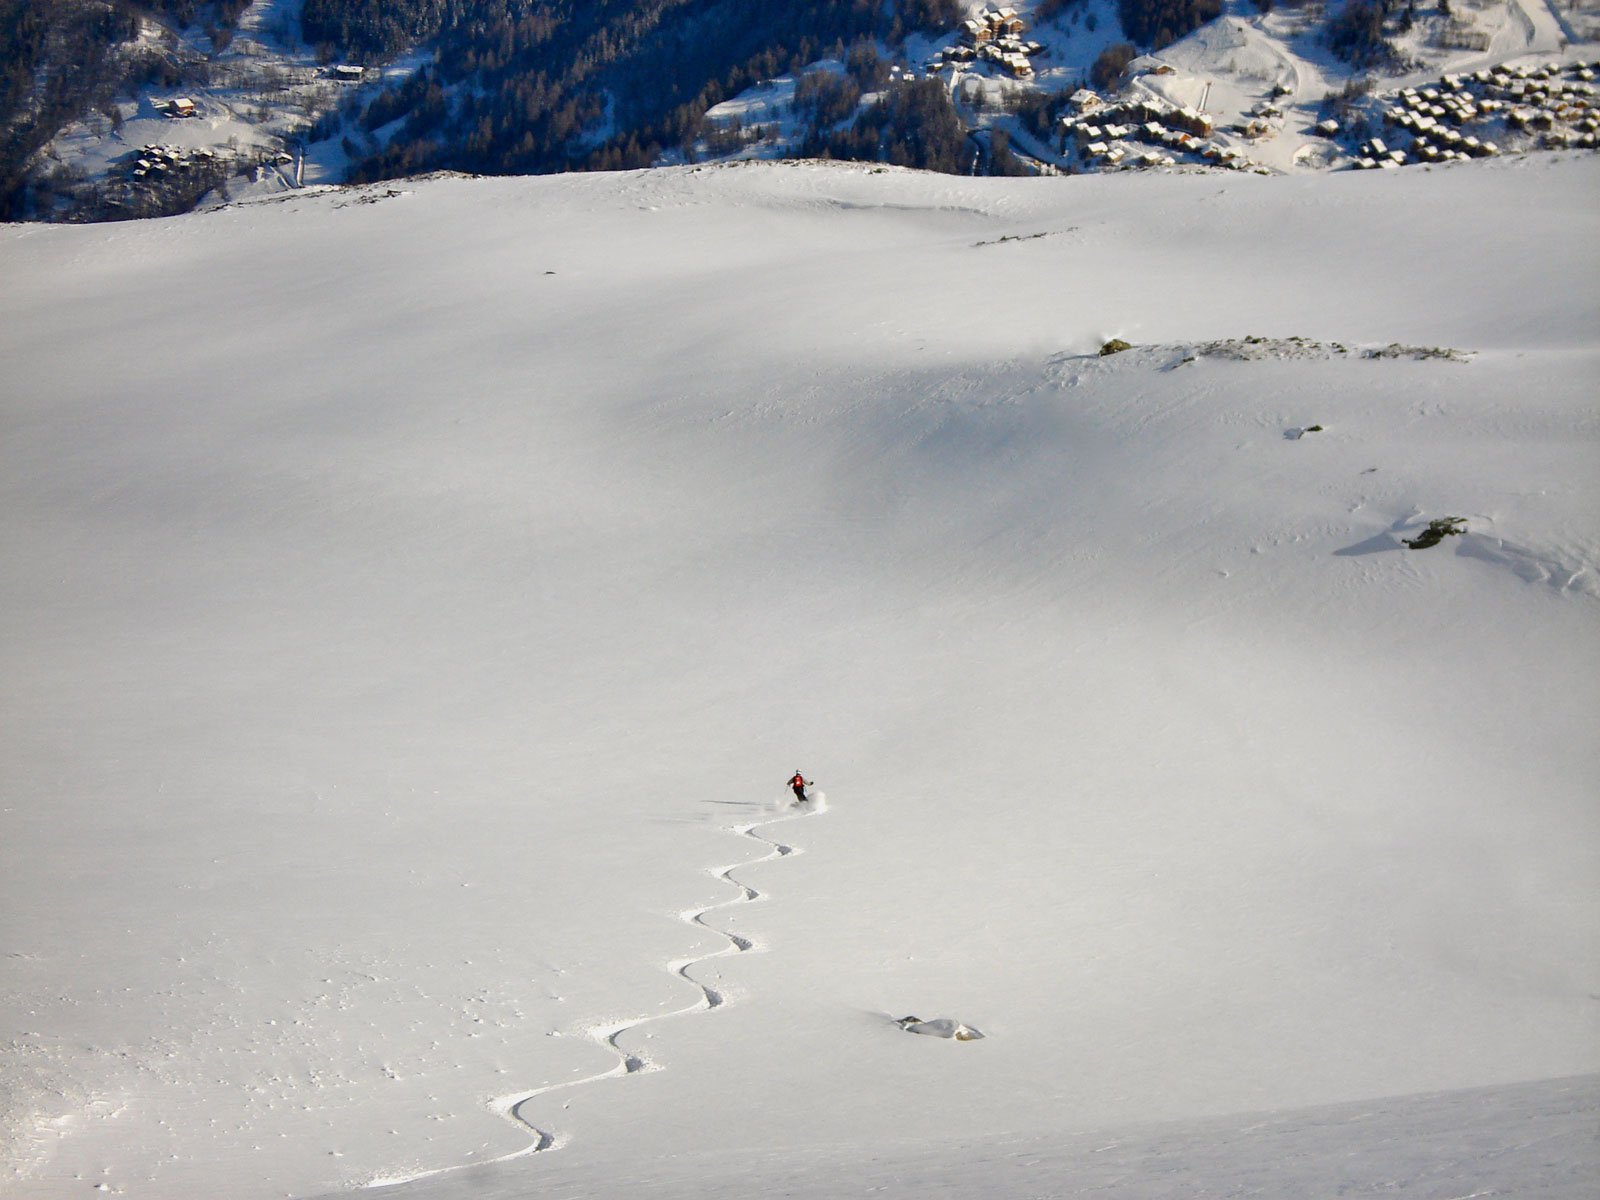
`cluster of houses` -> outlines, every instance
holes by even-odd
[[[1487,136],[1502,129],[1504,138],[1537,148],[1595,148],[1600,142],[1600,104],[1595,83],[1600,64],[1495,67],[1464,75],[1447,75],[1431,86],[1402,89],[1381,112],[1386,136],[1370,138],[1359,147],[1358,168],[1391,168],[1410,163],[1436,163],[1499,154],[1501,145]],[[1338,133],[1334,121],[1317,126],[1320,134]]]
[[[163,182],[202,165],[211,165],[217,158],[216,152],[207,148],[191,149],[161,144],[146,144],[129,159],[129,179],[136,184],[153,184]]]
[[[1390,169],[1412,163],[1440,163],[1469,158],[1493,156],[1500,152],[1497,144],[1469,134],[1464,136],[1453,130],[1440,130],[1435,134],[1419,134],[1408,148],[1391,148],[1382,137],[1374,137],[1362,143],[1358,149],[1359,156],[1352,165],[1356,169]]]
[[[1045,48],[1040,42],[1023,40],[1026,24],[1013,7],[982,11],[962,24],[960,45],[945,49],[929,67],[934,69],[947,64],[980,61],[993,63],[1014,78],[1029,79],[1034,75],[1031,59],[1044,53]]]
[[[1538,135],[1538,144],[1544,148],[1578,148],[1593,149],[1600,145],[1600,104],[1597,99],[1596,80],[1600,67],[1598,63],[1574,64],[1565,68],[1554,63],[1532,71],[1524,69],[1511,73],[1508,81],[1492,83],[1494,97],[1509,106],[1505,113],[1505,125],[1512,131],[1530,131]]]
[[[1060,119],[1061,153],[1072,139],[1086,163],[1106,167],[1131,166],[1173,166],[1179,161],[1177,155],[1191,155],[1213,164],[1241,169],[1251,164],[1237,151],[1211,141],[1215,123],[1208,114],[1168,103],[1154,96],[1108,103],[1090,89],[1080,89],[1069,98],[1069,112]],[[1149,146],[1149,150],[1138,150],[1138,145]]]

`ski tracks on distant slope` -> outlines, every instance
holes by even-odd
[[[725,991],[693,975],[695,968],[718,958],[765,950],[763,944],[708,923],[708,916],[726,908],[758,902],[767,898],[765,894],[735,877],[734,872],[765,862],[801,853],[797,848],[762,835],[757,830],[776,824],[811,817],[827,811],[825,797],[819,792],[802,808],[785,815],[724,827],[724,831],[746,837],[770,847],[761,857],[707,869],[703,872],[737,890],[738,894],[724,900],[678,913],[680,921],[725,938],[727,944],[705,954],[671,960],[664,968],[699,991],[699,997],[683,1008],[613,1023],[586,1027],[584,1034],[616,1057],[616,1063],[604,1072],[495,1098],[489,1102],[490,1110],[531,1136],[530,1145],[497,1158],[402,1175],[382,1175],[367,1182],[366,1188],[387,1187],[448,1174],[465,1169],[515,1160],[566,1145],[566,1135],[543,1129],[522,1114],[524,1106],[539,1097],[616,1078],[664,1069],[642,1052],[627,1048],[621,1041],[627,1033],[651,1023],[720,1008],[730,1003]]]

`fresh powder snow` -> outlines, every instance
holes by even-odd
[[[1600,811],[1597,806],[1600,163],[1559,153],[1391,173],[968,179],[811,162],[504,180],[442,177],[254,202],[157,222],[0,229],[0,688],[2,1192],[34,1200],[74,1197],[551,1196],[1585,1195],[1600,1167],[1592,1134],[1600,1099]],[[982,1039],[908,1035],[906,1016],[982,1031]],[[827,799],[796,808],[783,783],[798,766]],[[1448,517],[1462,532],[1407,548]]]

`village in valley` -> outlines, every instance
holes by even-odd
[[[1317,136],[1345,151],[1344,165],[1354,169],[1374,169],[1492,157],[1504,152],[1596,148],[1600,137],[1600,101],[1595,82],[1600,63],[1552,63],[1477,70],[1469,75],[1446,75],[1428,85],[1406,87],[1391,95],[1376,98],[1367,111],[1355,110],[1352,119],[1324,118],[1313,127]],[[1184,155],[1236,170],[1252,165],[1245,152],[1210,140],[1217,129],[1209,114],[1164,102],[1153,96],[1109,102],[1087,88],[1070,96],[1071,111],[1060,119],[1064,136],[1075,140],[1082,159],[1093,166],[1175,166]],[[1268,103],[1232,131],[1248,139],[1271,134],[1267,119],[1283,115]],[[1140,152],[1129,148],[1134,142],[1154,148]],[[1383,132],[1368,133],[1376,122]],[[1154,74],[1172,70],[1157,65]]]
[[[1440,1],[1437,14],[1408,18],[1401,44],[1407,58],[1381,69],[1355,70],[1328,52],[1313,21],[1323,6],[1237,8],[1158,52],[1133,54],[1113,79],[1091,82],[1096,58],[1120,32],[1114,4],[1082,0],[1074,6],[1049,5],[1047,21],[1032,24],[1033,5],[978,7],[955,33],[897,58],[889,75],[896,82],[936,77],[946,85],[974,142],[972,161],[976,170],[996,132],[1028,172],[1042,175],[1128,169],[1248,170],[1269,173],[1447,163],[1534,150],[1595,149],[1600,113],[1595,86],[1600,5],[1584,0],[1555,9],[1538,0]],[[707,116],[744,134],[702,147],[707,157],[768,158],[792,155],[799,144],[784,118],[795,80],[776,80],[714,108]],[[1045,128],[1016,114],[1042,107],[1052,115]]]
[[[1262,56],[1262,37],[1272,19],[1264,15],[1248,23],[1237,17],[1218,18],[1224,36],[1197,34],[1186,40],[1229,50],[1227,63],[1178,43],[1171,56],[1159,52],[1134,58],[1110,88],[1074,87],[1065,97],[1052,144],[1035,138],[1035,170],[1042,175],[1061,171],[1201,166],[1272,171],[1292,167],[1368,169],[1449,162],[1533,150],[1596,149],[1600,128],[1599,62],[1576,59],[1564,37],[1552,48],[1564,52],[1561,59],[1499,63],[1385,91],[1382,74],[1351,74],[1360,84],[1335,92],[1327,69],[1307,71],[1281,43]],[[939,49],[927,62],[928,70],[948,73],[959,92],[961,73],[984,69],[1025,87],[1041,78],[1032,61],[1050,48],[1026,37],[1028,22],[1014,7],[981,10],[961,27],[959,44]],[[1436,56],[1483,55],[1494,43],[1491,34],[1475,22],[1475,10],[1462,2],[1451,11],[1447,1],[1439,7],[1447,15],[1427,37]],[[1267,148],[1282,135],[1296,133],[1288,111],[1296,105],[1315,114],[1305,118],[1304,139],[1287,162]],[[1252,102],[1236,88],[1217,88],[1216,76],[1252,73],[1272,82]],[[1321,97],[1304,87],[1308,76],[1327,79]]]
[[[161,188],[179,184],[210,188],[222,182],[228,174],[243,167],[254,182],[270,176],[290,187],[305,186],[305,158],[302,144],[296,143],[299,155],[266,143],[241,156],[234,147],[188,146],[163,142],[144,144],[114,160],[110,182],[123,184],[105,197],[105,204],[113,210],[124,207],[137,208],[142,200],[149,202]],[[203,112],[195,99],[187,95],[152,99],[151,108],[164,119],[184,121],[198,120]],[[306,83],[324,79],[353,85],[363,80],[366,69],[361,65],[335,64],[316,72],[306,70]]]
[[[1090,88],[1076,90],[1068,100],[1072,110],[1061,118],[1061,144],[1064,153],[1069,143],[1077,146],[1082,163],[1113,168],[1124,164],[1144,167],[1177,165],[1179,155],[1197,156],[1200,160],[1235,169],[1250,165],[1242,152],[1211,140],[1216,128],[1211,117],[1191,108],[1177,106],[1150,95],[1108,102]],[[1152,147],[1142,152],[1130,148],[1135,144]]]
[[[963,22],[960,44],[943,49],[931,65],[935,67],[951,63],[968,63],[979,60],[997,64],[1013,78],[1030,80],[1035,75],[1030,58],[1046,50],[1042,43],[1022,40],[1027,25],[1014,8],[1008,7],[995,10],[986,10]]]
[[[1596,148],[1600,129],[1600,102],[1595,83],[1600,63],[1549,63],[1538,67],[1525,65],[1478,70],[1469,75],[1446,75],[1431,86],[1405,88],[1383,105],[1380,114],[1384,132],[1361,141],[1355,167],[1366,169],[1487,157],[1509,150]],[[1341,130],[1337,121],[1329,119],[1318,131],[1336,137]]]
[[[337,139],[316,140],[317,128],[342,106],[414,71],[421,58],[402,59],[377,68],[342,62],[319,62],[313,50],[299,42],[283,4],[258,0],[245,11],[235,34],[215,39],[199,27],[176,28],[143,16],[136,45],[165,63],[163,70],[178,85],[148,86],[135,95],[117,97],[89,116],[70,123],[38,153],[39,208],[75,219],[121,219],[162,215],[206,203],[338,182],[347,163]]]
[[[1279,4],[1234,0],[1218,18],[1147,54],[1127,41],[1116,0],[1021,0],[1013,5],[974,4],[954,29],[942,34],[911,33],[900,43],[861,41],[795,72],[750,87],[706,110],[700,140],[662,151],[654,164],[861,154],[839,150],[841,138],[895,87],[938,84],[950,101],[956,150],[938,170],[1052,175],[1134,169],[1251,171],[1269,174],[1432,165],[1544,150],[1593,150],[1600,135],[1600,0],[1414,0],[1383,28],[1390,58],[1358,69],[1332,52],[1327,28],[1335,3]],[[164,93],[151,89],[70,124],[37,155],[36,205],[69,220],[146,216],[343,181],[357,157],[379,150],[394,127],[374,122],[368,106],[388,88],[402,87],[430,60],[425,48],[374,66],[318,59],[297,37],[283,5],[258,2],[247,9],[231,42],[212,46],[200,31],[144,30],[143,42],[162,45],[180,83]],[[822,121],[804,99],[820,82],[847,98]]]

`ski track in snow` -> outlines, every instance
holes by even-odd
[[[583,1031],[593,1041],[616,1056],[617,1063],[603,1072],[490,1099],[488,1109],[533,1137],[528,1146],[496,1158],[470,1162],[404,1175],[380,1175],[363,1184],[364,1189],[385,1188],[450,1174],[465,1169],[503,1163],[562,1147],[569,1138],[541,1128],[522,1115],[522,1106],[539,1097],[616,1078],[664,1069],[645,1055],[625,1048],[619,1041],[628,1032],[651,1023],[720,1008],[730,1003],[726,993],[690,974],[693,969],[714,959],[766,949],[757,941],[717,928],[704,918],[721,909],[766,900],[765,894],[734,877],[733,872],[761,863],[798,854],[798,848],[760,835],[757,830],[774,824],[811,817],[827,811],[824,793],[816,792],[803,809],[789,815],[723,827],[724,831],[748,837],[771,848],[759,858],[708,868],[704,872],[738,890],[738,896],[678,913],[679,920],[726,938],[728,944],[708,953],[669,961],[664,969],[698,989],[701,996],[683,1008],[609,1024],[590,1026]]]

